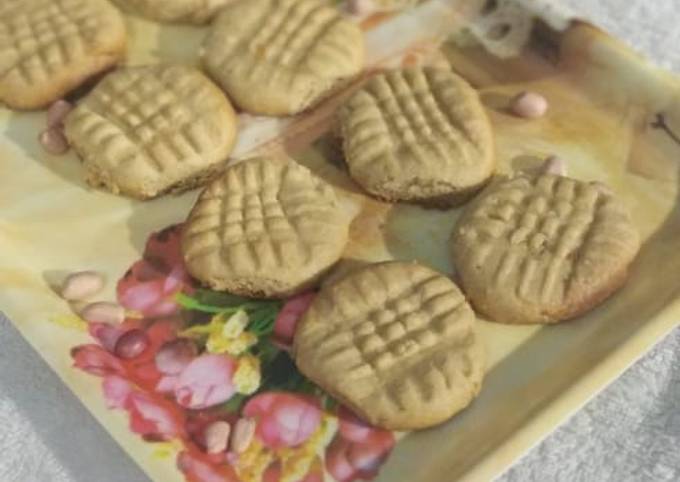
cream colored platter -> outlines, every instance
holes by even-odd
[[[0,306],[24,336],[114,438],[153,480],[302,480],[309,482],[333,475],[336,480],[421,481],[488,480],[504,470],[677,325],[680,318],[680,220],[678,198],[680,139],[680,81],[652,66],[617,41],[584,21],[573,20],[537,1],[485,2],[430,0],[394,14],[382,14],[359,20],[366,33],[368,72],[387,66],[445,62],[480,90],[496,132],[496,147],[501,173],[536,165],[553,153],[568,160],[570,176],[607,182],[624,199],[644,240],[627,286],[602,306],[575,321],[552,327],[516,327],[482,321],[482,334],[489,353],[488,372],[481,395],[470,408],[438,428],[410,434],[377,434],[361,440],[341,429],[343,422],[335,409],[318,401],[319,423],[306,428],[308,437],[271,450],[266,445],[241,462],[205,459],[192,446],[190,426],[198,416],[166,405],[139,382],[137,367],[124,368],[135,385],[136,404],[112,408],[111,379],[112,372],[94,374],[93,364],[104,363],[98,353],[81,350],[95,343],[85,324],[71,315],[68,306],[48,286],[62,272],[90,268],[105,272],[109,280],[108,298],[115,299],[141,286],[152,294],[143,319],[178,321],[172,311],[159,317],[155,309],[177,293],[169,268],[137,275],[152,257],[174,260],[175,237],[166,227],[183,222],[199,191],[143,203],[118,197],[86,187],[76,155],[54,157],[43,152],[36,137],[45,124],[45,113],[15,113],[0,107]],[[234,161],[256,152],[284,150],[334,184],[348,208],[357,212],[343,264],[390,259],[415,259],[453,276],[446,245],[459,210],[442,211],[382,203],[368,198],[348,179],[330,135],[334,111],[345,94],[339,94],[310,112],[294,118],[278,119],[240,115],[241,130]],[[195,64],[205,28],[160,25],[128,15],[126,20],[130,38],[128,64],[142,64],[164,60]],[[508,114],[506,107],[510,98],[523,89],[541,92],[552,106],[547,117],[529,122]],[[300,399],[315,394],[285,383],[267,388],[274,396],[251,403],[251,411],[267,405],[267,414],[299,407]],[[292,368],[278,367],[295,380]],[[222,408],[237,413],[243,406]]]

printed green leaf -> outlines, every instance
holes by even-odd
[[[220,409],[228,413],[239,413],[242,406],[244,404],[248,397],[244,395],[236,393],[226,402],[220,406]]]

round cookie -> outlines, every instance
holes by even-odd
[[[491,176],[495,168],[494,143],[491,125],[476,91],[463,79],[449,70],[432,68],[407,68],[409,69],[388,71],[372,78],[339,109],[338,120],[347,164],[352,178],[374,196],[389,201],[409,201],[444,207],[462,202],[481,188]]]
[[[224,6],[228,3],[235,0],[116,0],[117,3],[123,7],[150,19],[162,22],[199,24],[203,24],[207,22]]]
[[[419,264],[410,262],[386,262],[361,268],[346,275],[337,281],[324,286],[296,328],[293,351],[295,362],[302,373],[371,424],[393,430],[421,429],[443,422],[467,406],[480,390],[485,368],[485,352],[475,328],[476,317],[458,287],[448,278]]]
[[[624,205],[610,193],[597,185],[550,174],[521,174],[493,183],[469,206],[456,225],[451,238],[452,255],[462,287],[477,311],[495,321],[515,324],[554,323],[581,315],[605,300],[626,281],[629,267],[640,247],[639,236]]]
[[[236,115],[226,96],[204,75],[194,68],[169,64],[123,68],[108,75],[97,86],[65,119],[65,131],[67,138],[83,160],[87,181],[94,186],[101,186],[113,192],[140,199],[152,198],[170,191],[181,191],[203,183],[221,170],[234,145],[236,136]]]
[[[286,297],[308,288],[341,257],[347,242],[350,218],[340,204],[333,187],[293,160],[261,157],[251,159],[229,167],[222,176],[211,183],[201,195],[186,221],[182,241],[182,249],[188,271],[196,278],[213,289],[251,297]]]
[[[360,73],[363,65],[363,36],[358,26],[342,17],[337,10],[318,0],[237,0],[224,8],[213,23],[205,44],[204,63],[207,70],[240,108],[252,113],[271,115],[288,115],[300,112],[311,107],[339,85]]]
[[[0,101],[14,109],[33,109],[42,108],[63,97],[86,80],[118,63],[125,54],[126,34],[123,18],[118,10],[105,0],[1,0],[0,9]]]

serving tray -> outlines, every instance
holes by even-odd
[[[479,88],[495,128],[500,172],[535,166],[550,153],[568,159],[570,176],[607,182],[625,200],[645,241],[626,287],[608,302],[582,318],[553,327],[515,327],[481,321],[481,331],[489,353],[488,371],[481,395],[470,408],[438,428],[410,434],[373,433],[362,440],[352,435],[337,407],[303,382],[285,385],[298,377],[291,365],[283,368],[285,384],[264,386],[255,396],[268,394],[279,406],[292,406],[309,396],[322,414],[323,424],[310,428],[310,437],[268,456],[263,472],[235,471],[229,461],[204,457],[192,442],[190,425],[216,415],[180,409],[148,387],[133,366],[120,372],[108,365],[93,329],[71,314],[68,307],[49,287],[66,271],[97,268],[110,280],[103,298],[133,297],[137,287],[153,294],[133,322],[161,328],[207,315],[185,298],[183,310],[162,311],[159,304],[178,301],[179,290],[194,302],[201,296],[187,280],[177,278],[176,230],[165,228],[183,222],[198,191],[140,204],[86,187],[76,155],[52,157],[42,151],[36,137],[45,124],[45,113],[16,113],[0,108],[0,306],[23,335],[132,458],[153,480],[320,480],[325,470],[353,481],[376,476],[379,481],[421,481],[490,480],[574,412],[679,323],[680,314],[680,209],[678,185],[680,166],[680,83],[672,76],[654,68],[611,37],[585,22],[571,19],[541,2],[428,0],[402,12],[361,19],[368,45],[368,70],[423,62],[450,66]],[[347,207],[357,213],[342,268],[363,262],[390,259],[415,259],[452,275],[446,242],[459,210],[427,210],[409,205],[388,205],[365,197],[346,175],[331,134],[333,110],[347,93],[339,93],[312,111],[296,118],[278,119],[241,115],[241,131],[233,162],[260,151],[286,151],[335,185]],[[164,60],[195,64],[204,28],[159,25],[128,16],[130,65]],[[544,119],[528,121],[515,118],[505,111],[510,97],[529,88],[547,96],[552,109]],[[116,399],[111,380],[135,391],[137,403]],[[244,404],[218,407],[224,417],[237,417]],[[224,306],[217,297],[211,306]]]

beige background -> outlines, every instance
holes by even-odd
[[[680,473],[677,450],[680,419],[677,403],[680,386],[678,374],[672,371],[679,336],[675,334],[528,456],[505,476],[505,480],[677,480]],[[6,322],[0,325],[0,419],[4,429],[0,431],[0,481],[141,481],[146,480],[96,423],[50,372]],[[618,36],[630,39],[662,63],[673,64],[680,70],[677,43],[680,32],[672,32],[675,0],[650,2],[639,0],[627,2],[571,0],[570,4],[582,12],[590,12],[597,22],[605,25]]]

